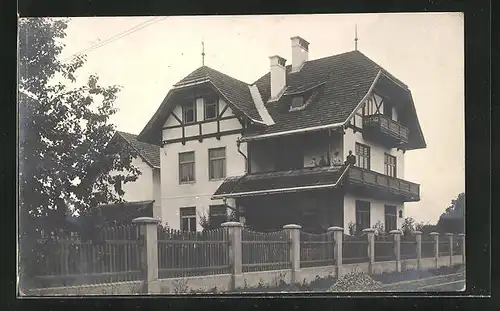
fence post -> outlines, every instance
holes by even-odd
[[[450,267],[453,266],[453,233],[445,233],[445,235],[448,239],[449,249],[449,263]]]
[[[342,276],[343,275],[342,268],[342,260],[343,238],[344,228],[340,227],[330,227],[326,230],[333,233],[334,241],[334,255],[335,263],[334,261],[336,272],[336,276],[337,278]]]
[[[282,227],[286,232],[287,230],[287,235],[291,244],[290,245],[290,257],[292,274],[291,277],[291,284],[295,284],[299,280],[300,268],[300,232],[301,226],[294,224],[289,224]]]
[[[375,248],[374,239],[375,229],[370,228],[366,228],[361,231],[367,235],[368,245],[368,252],[367,250],[369,260],[368,264],[368,268],[369,274],[373,274],[373,268],[375,256]]]
[[[464,233],[459,233],[461,234],[458,234],[461,245],[461,254],[462,264],[465,265],[465,246],[466,242],[465,235]]]
[[[411,233],[415,236],[416,244],[416,249],[417,267],[417,271],[420,271],[421,269],[421,255],[422,239],[421,241],[422,236],[422,232],[420,231],[414,231]]]
[[[437,232],[431,232],[430,234],[434,239],[434,249],[435,267],[436,269],[439,268],[438,259],[439,261],[439,233]]]
[[[401,234],[403,233],[399,230],[391,230],[389,234],[393,235],[394,245],[394,252],[396,264],[396,270],[397,272],[401,272]]]
[[[144,243],[142,249],[142,272],[144,285],[143,290],[145,294],[159,293],[158,274],[158,243],[157,228],[159,221],[161,220],[149,217],[140,217],[132,220],[132,222],[140,226],[140,234],[142,237]]]
[[[221,226],[227,228],[228,232],[229,242],[229,261],[231,268],[231,279],[229,287],[229,290],[234,290],[238,288],[242,285],[242,233],[242,229],[243,225],[239,222],[226,222],[221,224]]]

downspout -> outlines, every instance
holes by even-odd
[[[245,161],[245,174],[249,173],[248,172],[248,157],[240,150],[241,140],[239,137],[236,142],[237,146],[237,149],[238,153],[239,153],[244,157]]]

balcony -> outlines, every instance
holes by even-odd
[[[348,186],[351,190],[359,192],[360,194],[380,199],[390,199],[401,200],[404,202],[415,202],[420,200],[420,185],[407,181],[392,177],[376,172],[356,167],[351,167],[347,175],[348,179]]]
[[[393,120],[389,117],[381,114],[376,114],[363,117],[363,129],[364,127],[363,136],[366,138],[372,140],[376,140],[390,147],[395,147],[399,145],[408,143],[408,129],[404,126],[397,122]]]

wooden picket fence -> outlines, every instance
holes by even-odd
[[[290,254],[290,241],[287,235],[287,232],[283,230],[274,232],[269,232],[265,233],[252,231],[247,229],[243,229],[241,237],[242,251],[242,268],[243,272],[262,271],[288,269],[291,267]]]
[[[332,233],[314,234],[301,231],[300,234],[300,267],[326,266],[331,265],[335,263],[334,252],[334,248],[335,244]]]
[[[141,269],[141,249],[143,242],[140,238],[137,226],[133,225],[103,228],[100,232],[100,239],[96,241],[82,241],[77,238],[58,238],[48,239],[38,242],[37,249],[42,255],[39,268],[40,274],[34,277],[34,284],[42,287],[105,283],[121,281],[131,281],[140,279]]]

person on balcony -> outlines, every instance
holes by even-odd
[[[352,154],[352,150],[349,150],[349,155],[348,155],[346,160],[345,165],[350,165],[354,166],[356,163],[356,156]]]
[[[339,151],[335,151],[333,160],[332,161],[332,165],[335,166],[342,166],[342,159],[339,154]]]
[[[317,163],[315,156],[314,158],[313,156],[310,163],[310,167],[316,167],[318,166]]]

